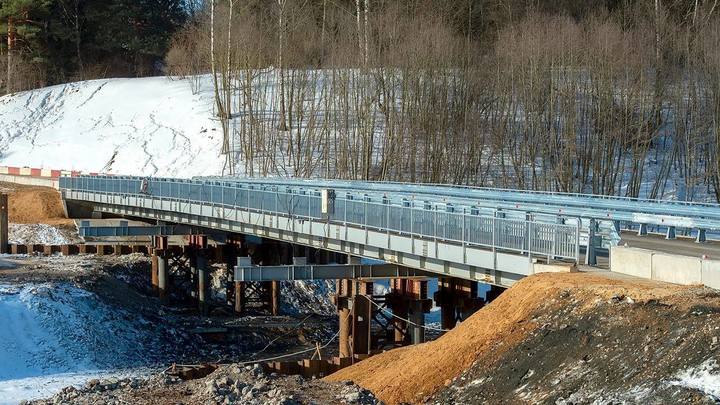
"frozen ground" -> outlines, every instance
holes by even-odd
[[[95,294],[66,283],[46,283],[18,286],[0,285],[0,364],[0,404],[16,403],[23,399],[37,398],[47,396],[67,385],[79,385],[92,378],[125,375],[122,371],[152,366],[145,349],[152,345],[155,337],[146,320],[123,310],[105,305]],[[143,374],[141,370],[134,370],[133,375]]]

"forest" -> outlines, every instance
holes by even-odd
[[[720,24],[717,0],[605,0],[587,1],[511,0],[223,0],[188,2],[161,1],[5,0],[0,16],[6,22],[7,92],[70,80],[118,76],[169,75],[173,80],[186,79],[199,91],[199,77],[209,74],[214,85],[214,111],[223,129],[226,173],[446,183],[656,198],[718,201],[720,197]]]
[[[8,93],[60,83],[108,77],[157,75],[162,73],[161,63],[167,50],[170,38],[190,17],[187,2],[180,0],[0,0],[0,36],[3,40],[0,50],[4,63],[0,63],[0,94]]]

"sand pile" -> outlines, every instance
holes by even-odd
[[[525,278],[463,323],[437,340],[420,345],[397,349],[375,356],[327,377],[331,381],[350,380],[372,391],[377,397],[390,404],[422,402],[443,388],[462,372],[477,363],[491,366],[505,353],[515,348],[539,325],[533,321],[534,314],[544,303],[564,290],[572,288],[574,294],[589,310],[598,299],[608,299],[616,295],[631,295],[637,299],[666,296],[683,287],[675,287],[605,274],[579,273],[575,274],[545,274]]]
[[[67,225],[72,224],[71,220],[65,218],[61,197],[58,191],[52,188],[47,187],[25,186],[4,183],[2,186],[3,191],[9,194],[9,219],[10,223],[31,224]]]

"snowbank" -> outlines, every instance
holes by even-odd
[[[224,158],[219,156],[222,134],[219,122],[213,119],[212,107],[213,103],[209,85],[202,86],[199,94],[193,94],[187,80],[173,80],[163,77],[98,80],[59,85],[0,97],[0,164],[12,166],[26,166],[132,175],[145,175],[181,177],[221,174]]]
[[[720,367],[715,359],[709,359],[696,367],[690,368],[678,373],[677,380],[669,382],[672,385],[677,385],[700,391],[706,394],[715,401],[720,401]]]
[[[120,373],[124,369],[152,366],[152,359],[148,357],[148,348],[157,344],[157,339],[146,321],[121,309],[108,306],[94,294],[66,283],[55,284],[47,283],[18,286],[0,285],[0,364],[0,403],[15,403],[19,400],[47,396],[54,388],[83,383],[88,379],[103,375]]]

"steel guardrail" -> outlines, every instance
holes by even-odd
[[[231,181],[168,179],[110,176],[60,177],[60,190],[139,196],[256,211],[263,213],[339,223],[471,246],[477,246],[529,255],[539,255],[562,259],[579,260],[580,230],[579,223],[572,225],[503,218],[481,215],[479,210],[445,203],[435,203],[385,195],[381,197],[348,193],[336,197],[328,214],[322,214],[320,189],[309,190],[304,188],[279,186],[274,184],[242,183]]]
[[[243,184],[268,184],[287,187],[300,187],[308,189],[327,188],[378,195],[389,194],[394,196],[449,203],[470,208],[474,207],[489,210],[501,210],[611,221],[621,221],[631,224],[642,225],[670,226],[709,230],[720,230],[720,204],[669,200],[646,199],[588,194],[503,189],[495,188],[430,184],[312,179],[246,179],[218,177],[211,180]]]

